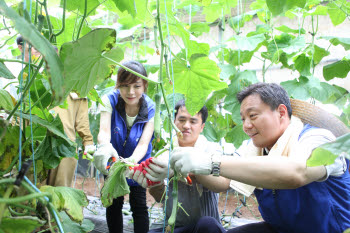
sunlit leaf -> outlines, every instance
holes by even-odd
[[[345,158],[350,159],[350,153],[349,155],[350,147],[350,133],[347,134],[342,136],[338,138],[333,142],[327,143],[322,145],[314,150],[311,155],[307,162],[307,166],[324,166],[328,165],[333,164],[336,158],[341,155],[347,157]]]
[[[329,16],[334,26],[336,26],[340,24],[345,20],[347,16],[345,12],[340,8],[342,7],[337,6],[337,4],[333,2],[329,2],[327,5],[328,11]]]
[[[8,79],[15,79],[15,76],[11,73],[10,69],[9,71],[8,69],[3,62],[0,62],[0,77],[2,77]]]
[[[292,29],[289,27],[285,25],[281,25],[283,26],[276,27],[274,28],[282,32],[286,33],[305,34],[305,29],[301,28],[299,29],[301,30],[297,29]]]
[[[339,45],[339,44],[343,46],[345,50],[349,50],[350,48],[350,38],[346,38],[330,36],[320,36],[322,37],[318,37],[318,39],[322,39],[329,40],[330,43],[335,46]]]
[[[15,103],[14,103],[12,98],[13,98],[6,90],[2,89],[0,89],[0,110],[3,109],[8,110],[12,110],[14,107]]]
[[[193,115],[201,109],[205,102],[209,94],[213,91],[223,89],[227,87],[227,84],[219,81],[220,70],[216,63],[205,56],[195,57],[192,56],[189,63],[190,64],[189,68],[185,63],[175,62],[173,63],[174,67],[175,88],[175,92],[180,93],[185,95],[186,101],[186,107],[190,114]]]
[[[116,30],[103,28],[92,31],[77,41],[62,45],[60,52],[60,56],[64,64],[65,80],[67,91],[74,91],[80,94],[81,97],[85,97],[95,84],[100,83],[111,76],[115,66],[113,62],[103,57],[104,56],[116,61],[121,61],[124,56],[122,50],[118,48],[112,49],[116,40]]]
[[[294,7],[298,7],[302,8],[305,6],[306,2],[306,0],[266,0],[266,3],[269,9],[275,17],[276,16],[282,14],[287,11],[293,8]]]
[[[336,77],[339,78],[346,78],[350,70],[350,59],[343,58],[341,61],[338,61],[324,66],[323,69],[323,75],[325,79],[326,80],[328,81]]]

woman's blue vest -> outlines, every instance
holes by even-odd
[[[150,119],[154,117],[155,111],[155,105],[153,101],[145,94],[140,98],[141,104],[139,112],[129,132],[128,133],[126,122],[125,101],[120,97],[119,90],[115,90],[112,94],[108,95],[113,111],[112,110],[111,125],[111,142],[113,146],[121,157],[126,158],[130,157],[133,153],[143,132],[145,125]],[[150,157],[152,149],[152,139],[148,146],[147,152],[140,162],[145,160]],[[129,186],[137,186],[137,183],[131,179],[127,179]]]
[[[321,182],[313,182],[297,189],[279,190],[264,189],[262,190],[255,190],[255,194],[259,203],[259,209],[264,220],[268,223],[272,225],[274,229],[280,233],[341,233],[350,227],[350,185],[349,162],[347,159],[347,169],[343,175],[339,177],[331,176],[325,181]],[[298,138],[300,138],[303,133],[314,128],[306,125]]]

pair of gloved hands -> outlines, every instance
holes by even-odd
[[[164,180],[168,174],[168,162],[161,159],[155,158],[150,158],[143,162],[139,165],[130,170],[126,170],[125,176],[134,180],[138,183],[143,187],[146,188],[163,184]],[[112,157],[116,158],[113,160],[117,161],[119,157],[117,152],[114,148],[110,142],[105,144],[100,144],[97,150],[94,155],[94,164],[97,169],[104,175],[108,175],[107,164],[110,158]],[[169,172],[171,177],[173,174],[172,168]]]
[[[129,177],[134,180],[140,185],[144,188],[146,188],[158,186],[163,184],[164,183],[164,179],[167,178],[168,174],[168,166],[167,162],[157,158],[152,158],[152,157],[142,162],[136,168],[135,166],[133,170],[134,172]],[[171,168],[169,171],[169,176],[173,176],[173,171]]]
[[[170,159],[170,166],[184,177],[186,177],[190,173],[200,175],[209,175],[212,170],[212,166],[211,155],[195,147],[177,147],[172,152]],[[168,175],[168,165],[167,161],[156,158],[146,164],[139,166],[138,170],[133,168],[133,174],[125,174],[129,177],[139,183],[142,187],[147,188],[156,184],[150,182],[161,182],[156,185],[161,184]],[[118,161],[118,154],[110,142],[98,146],[98,148],[94,155],[94,163],[96,168],[102,173],[106,175],[109,173],[106,168],[108,160],[112,157],[115,157]],[[173,170],[170,168],[170,176],[173,176]]]

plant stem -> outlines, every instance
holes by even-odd
[[[17,33],[5,41],[3,45],[0,46],[0,49],[4,47],[7,43],[7,42],[18,35],[18,33]]]
[[[38,66],[32,63],[28,64],[30,63],[21,60],[11,59],[4,59],[0,58],[0,62],[17,62],[23,64],[29,65],[33,67],[37,68]]]
[[[50,40],[53,34],[52,29],[52,25],[50,19],[50,18],[47,7],[47,0],[44,0],[43,4],[46,16],[47,23],[49,31],[50,38]]]
[[[7,203],[5,202],[6,203],[1,202],[1,199],[8,199],[10,196],[13,190],[13,185],[10,185],[7,189],[4,195],[4,198],[0,198],[0,226],[1,224],[2,218],[5,211],[5,208]]]
[[[82,17],[81,23],[80,23],[77,34],[76,39],[77,40],[79,39],[80,33],[84,23],[85,19],[87,15],[87,0],[85,0],[84,11],[84,15]]]
[[[132,70],[118,62],[114,60],[103,55],[101,56],[104,57],[106,59],[111,61],[117,65],[123,68],[129,72],[132,73],[137,76],[147,81],[152,83],[159,84],[159,82],[152,80],[147,77],[140,74]]]
[[[0,198],[0,203],[12,204],[15,203],[22,202],[36,198],[41,197],[50,196],[51,198],[51,194],[46,192],[41,192],[43,193],[34,193],[24,196],[17,197],[11,198]]]
[[[52,34],[55,36],[59,36],[65,29],[65,17],[66,5],[66,1],[68,0],[64,0],[63,2],[63,6],[62,21],[62,26],[61,30],[57,33]]]
[[[44,62],[44,59],[42,59],[35,72],[33,75],[33,78],[29,81],[31,82],[28,82],[26,86],[25,86],[21,96],[20,101],[19,99],[16,105],[9,115],[7,119],[8,121],[11,118],[18,108],[26,95],[26,94],[29,89],[31,85],[34,81],[36,76]]]

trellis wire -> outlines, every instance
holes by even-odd
[[[165,12],[166,19],[167,33],[168,45],[169,53],[169,57],[171,65],[171,75],[173,90],[173,110],[174,110],[175,106],[175,94],[174,89],[175,85],[173,68],[171,48],[170,41],[170,33],[168,21],[167,11],[166,0],[164,0]],[[168,196],[169,177],[170,165],[170,156],[172,148],[173,147],[170,147],[169,152],[168,163],[167,182],[168,185],[166,187],[166,196],[165,200],[167,200]],[[164,210],[164,217],[163,228],[162,232],[164,233],[164,231],[166,223],[166,215],[167,201],[165,201]],[[171,145],[173,145],[173,141],[172,135],[171,133],[172,129],[170,129],[170,141]],[[175,112],[173,111],[173,117],[174,119]],[[175,6],[175,2],[174,0],[174,4]],[[187,53],[186,51],[186,55],[187,57]],[[176,208],[178,207],[174,207],[172,208]]]

